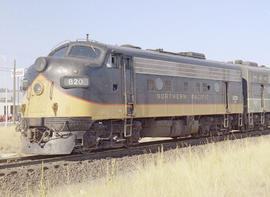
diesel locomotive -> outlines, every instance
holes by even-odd
[[[245,132],[257,129],[266,129],[270,123],[270,70],[265,67],[259,67],[256,63],[239,61],[225,63],[207,60],[203,54],[190,52],[171,53],[162,49],[152,50],[143,50],[138,47],[130,45],[115,46],[87,40],[65,43],[50,52],[47,57],[39,57],[26,73],[23,82],[24,98],[20,109],[23,117],[16,130],[21,132],[22,152],[29,154],[69,154],[75,151],[122,147],[137,144],[142,137],[173,137],[171,138],[217,135],[223,135],[234,130]]]

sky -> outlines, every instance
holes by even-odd
[[[34,63],[35,59],[41,56],[47,56],[51,49],[61,42],[68,40],[72,41],[84,38],[88,32],[90,39],[109,44],[130,44],[138,46],[144,49],[151,49],[162,48],[167,51],[177,52],[184,51],[192,51],[205,53],[207,59],[222,61],[228,61],[238,59],[256,62],[260,65],[270,66],[270,1],[264,0],[229,0],[223,1],[219,0],[194,0],[190,1],[184,0],[175,1],[171,0],[132,0],[116,0],[112,1],[98,0],[48,0],[44,1],[30,0],[0,0],[0,87],[12,87],[11,74],[1,71],[2,66],[12,70],[14,59],[18,68],[28,67]]]

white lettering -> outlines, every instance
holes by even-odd
[[[69,79],[68,82],[69,85],[73,85],[73,79]]]

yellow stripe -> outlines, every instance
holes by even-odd
[[[120,119],[125,118],[125,106],[120,104],[99,104],[90,102],[65,94],[57,88],[52,85],[50,81],[46,79],[43,75],[39,75],[28,90],[24,97],[23,102],[26,106],[25,110],[24,117],[92,117],[93,120],[110,119]],[[195,115],[226,114],[225,104],[198,104],[194,105],[178,104],[161,105],[157,104],[140,104],[135,106],[135,118],[152,117],[178,116]],[[243,104],[230,104],[229,113],[243,113]],[[42,95],[35,95],[33,89],[34,83],[42,83],[44,88]],[[56,102],[58,106],[56,113],[54,113],[53,106]],[[52,98],[50,100],[50,93]]]

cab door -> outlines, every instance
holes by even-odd
[[[229,86],[228,82],[224,82],[224,95],[225,99],[224,97],[225,103],[225,108],[226,112],[229,112],[230,107],[229,104]]]
[[[132,56],[122,55],[121,58],[122,77],[123,97],[125,108],[124,116],[129,116],[131,117],[135,115],[135,99],[136,101],[135,94],[135,77],[134,73],[133,60]]]
[[[263,113],[264,109],[264,86],[265,85],[261,84],[260,89],[260,94],[261,106],[261,110]]]

